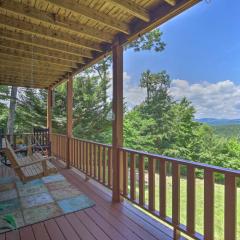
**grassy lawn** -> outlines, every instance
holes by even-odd
[[[223,232],[224,226],[224,186],[220,184],[215,184],[215,239],[219,240],[224,239],[224,230]],[[204,203],[203,199],[204,195],[203,196],[204,189],[203,180],[199,179],[196,179],[196,231],[203,234],[203,203]],[[182,177],[180,184],[181,188],[180,195],[181,202],[180,203],[180,209],[181,223],[186,225],[186,180]],[[167,215],[170,216],[172,215],[172,198],[171,200],[172,194],[172,178],[167,176]],[[238,194],[237,211],[237,238],[235,239],[240,239],[240,188],[237,189]],[[155,175],[156,189],[155,187],[156,197],[155,201],[156,203],[156,210],[159,210],[159,175],[157,174]],[[145,202],[148,203],[148,193],[146,185],[145,196]],[[147,180],[146,183],[147,185]]]

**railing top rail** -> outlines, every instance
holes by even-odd
[[[121,148],[121,150],[131,153],[138,154],[153,158],[157,160],[165,160],[169,162],[173,162],[177,163],[181,165],[189,165],[193,166],[197,168],[204,169],[220,173],[224,174],[228,174],[227,173],[235,175],[236,177],[240,177],[240,170],[237,170],[220,167],[202,163],[192,161],[188,160],[172,158],[173,157],[169,157],[162,155],[154,154],[142,151],[134,150],[127,148]]]
[[[80,138],[72,137],[72,139],[73,139],[85,142],[94,144],[100,146],[111,148],[112,146],[113,145],[107,144],[105,144],[96,142],[89,140],[82,139]]]
[[[26,135],[33,135],[33,133],[17,133],[17,132],[13,134],[13,136],[17,136]],[[5,134],[3,135],[9,136],[11,134]]]
[[[63,137],[68,137],[66,135],[57,133],[52,133],[49,135],[55,135]]]
[[[113,146],[109,144],[105,144],[96,142],[89,140],[84,139],[75,137],[70,137],[73,139],[85,142],[90,143],[101,146],[110,148]],[[56,135],[64,137],[68,137],[67,136],[63,134],[53,133],[52,134],[52,135]]]

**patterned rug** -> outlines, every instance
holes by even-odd
[[[0,233],[31,224],[68,213],[73,212],[91,207],[95,205],[95,203],[85,195],[80,192],[77,188],[73,186],[60,174],[48,176],[37,180],[30,181],[24,184],[15,177],[0,178]]]

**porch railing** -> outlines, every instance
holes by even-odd
[[[229,240],[236,239],[237,223],[237,183],[240,179],[240,171],[236,170],[226,169],[219,167],[190,161],[177,159],[120,147],[119,152],[122,164],[121,195],[125,198],[172,226],[174,230],[175,239],[177,239],[181,232],[195,239],[214,239],[214,213],[215,203],[214,199],[215,179],[215,175],[222,174],[224,181],[224,216],[224,239]],[[111,145],[101,144],[70,137],[69,142],[70,165],[80,170],[88,176],[92,178],[111,189],[112,187],[112,172]],[[203,224],[203,236],[196,231],[196,191],[196,181],[198,172],[202,173],[204,185],[203,211],[204,215]],[[68,139],[65,135],[52,134],[51,138],[53,154],[67,162],[67,153]],[[180,220],[180,207],[181,203],[180,198],[180,181],[182,168],[184,168],[184,174],[186,178],[186,198],[187,202],[186,213],[186,222],[184,225]],[[172,199],[171,197],[172,213],[169,217],[167,213],[167,179],[171,177],[171,183]],[[157,194],[160,198],[155,198]]]
[[[89,177],[94,179],[105,186],[111,189],[112,187],[112,150],[111,145],[97,143],[89,141],[82,140],[75,138],[69,138],[69,145],[70,165],[80,170],[85,173]],[[52,153],[66,162],[67,160],[67,151],[68,141],[66,135],[53,134],[51,135],[52,149]]]

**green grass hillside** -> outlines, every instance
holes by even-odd
[[[214,207],[215,215],[215,240],[224,240],[224,185],[219,184],[215,184],[215,209]],[[203,234],[203,221],[204,213],[203,209],[204,201],[204,182],[200,179],[196,179],[196,231]],[[186,225],[186,208],[187,204],[186,193],[186,179],[181,178],[180,185],[181,190],[180,191],[180,216],[182,224]],[[167,176],[167,216],[171,217],[172,213],[172,178]],[[237,197],[238,200],[237,205],[238,206],[237,213],[237,238],[235,239],[240,239],[240,188],[238,188],[237,191],[238,196]],[[158,184],[159,182],[159,176],[157,173],[155,176],[156,187],[155,185],[155,194],[156,210],[159,210],[159,190],[160,188]],[[145,189],[145,202],[148,203],[148,196],[147,185]]]

